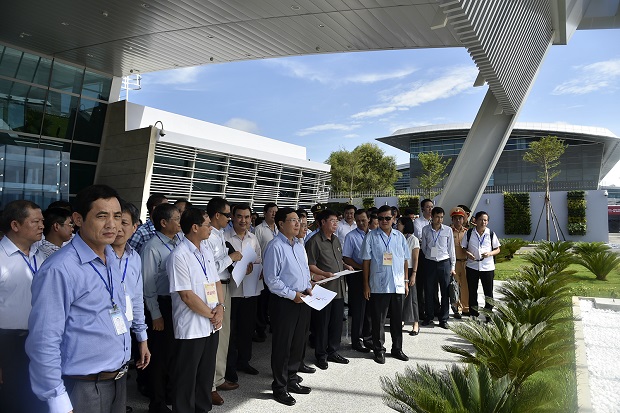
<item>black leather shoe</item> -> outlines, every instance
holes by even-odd
[[[302,373],[311,374],[316,372],[316,369],[307,365],[304,363],[302,363],[299,368],[298,371],[298,372]]]
[[[296,402],[296,401],[287,391],[281,390],[283,391],[274,392],[274,399],[278,402],[288,406],[293,406]]]
[[[421,323],[422,326],[426,326],[433,327],[435,324],[433,320],[426,320]]]
[[[371,350],[367,347],[360,343],[361,344],[354,344],[352,345],[352,349],[358,352],[365,353],[369,353]]]
[[[294,380],[298,383],[299,383],[303,382],[303,378],[300,376],[296,374],[295,373]]]
[[[322,370],[324,370],[328,369],[328,364],[327,360],[317,360],[317,363],[316,361],[315,365]]]
[[[298,383],[293,383],[295,384],[290,384],[286,387],[289,393],[302,394],[308,394],[311,392],[311,388],[306,386],[301,385]]]
[[[409,357],[404,354],[402,350],[392,350],[391,353],[392,357],[404,361],[408,361],[409,359]]]
[[[379,364],[385,364],[385,355],[383,352],[379,352],[374,354],[374,361]]]
[[[460,313],[456,312],[455,312],[453,316],[454,319],[462,319],[462,317]]]
[[[449,327],[449,326],[448,322],[439,322],[439,327],[444,329],[448,329]]]
[[[468,316],[466,317],[470,316],[470,313],[468,312],[464,312],[463,311],[462,316]]]
[[[248,363],[248,365],[238,368],[238,370],[246,373],[252,375],[258,375],[259,373],[259,371],[250,365]]]
[[[333,362],[340,364],[348,364],[349,362],[349,360],[335,352],[329,355],[328,354],[327,360]]]

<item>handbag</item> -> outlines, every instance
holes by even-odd
[[[453,306],[460,301],[460,287],[456,279],[451,274],[448,289],[449,296],[451,305],[453,305]]]

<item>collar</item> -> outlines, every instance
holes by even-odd
[[[0,244],[4,250],[7,256],[10,256],[21,251],[10,239],[9,237],[5,236],[0,240]],[[35,254],[37,249],[31,246],[29,252],[29,256],[31,256]]]
[[[296,244],[298,243],[294,240],[298,237],[293,237],[293,243],[291,244],[290,240],[286,237],[280,232],[279,231],[275,238],[279,239],[282,242],[289,246],[294,247],[295,243]]]
[[[101,261],[101,259],[83,240],[78,231],[78,234],[74,236],[71,242],[72,245],[76,251],[81,264],[86,264],[95,260]],[[116,256],[113,249],[111,245],[106,245],[105,250],[106,262],[111,262]]]
[[[163,241],[168,243],[168,242],[172,243],[173,242],[175,237],[176,237],[176,233],[172,238],[159,231],[156,231],[156,233]]]
[[[450,226],[454,233],[459,233],[468,231],[466,230],[468,229],[463,226],[461,226],[461,230],[457,230],[452,223]]]

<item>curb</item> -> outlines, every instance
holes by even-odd
[[[589,374],[587,360],[586,350],[580,306],[580,300],[588,300],[595,301],[590,297],[584,297],[572,296],[575,342],[575,361],[576,371],[577,393],[577,404],[579,413],[593,413],[594,411],[591,402],[591,395],[589,381]]]

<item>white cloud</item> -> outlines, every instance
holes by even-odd
[[[293,77],[324,84],[341,84],[356,83],[369,84],[387,80],[404,78],[416,71],[418,69],[410,68],[401,69],[382,73],[363,73],[349,76],[307,65],[295,60],[281,58],[267,61],[271,64],[278,65],[286,70],[288,75]]]
[[[297,136],[305,136],[319,132],[330,131],[350,131],[358,128],[362,125],[354,124],[338,124],[330,123],[326,124],[318,125],[301,130],[296,133]]]
[[[620,78],[620,58],[597,62],[587,65],[574,67],[578,72],[576,77],[560,84],[556,86],[552,92],[553,95],[575,94],[578,95],[585,94],[604,89],[617,89]]]
[[[254,122],[246,119],[240,118],[232,118],[226,122],[225,126],[239,130],[251,133],[258,133],[259,129],[257,124]]]
[[[167,85],[184,85],[197,82],[199,76],[202,71],[203,67],[196,66],[163,71],[145,74],[143,77],[149,83]]]
[[[381,93],[381,97],[385,104],[355,114],[351,116],[354,119],[360,119],[379,116],[399,110],[406,110],[413,107],[440,99],[444,99],[458,94],[470,89],[478,73],[476,67],[466,66],[458,66],[449,70],[437,78],[427,81],[418,81],[409,86],[408,90],[396,89],[392,88],[388,94],[385,90]]]
[[[356,138],[360,136],[357,134],[347,134],[343,136],[345,137],[343,138]]]

